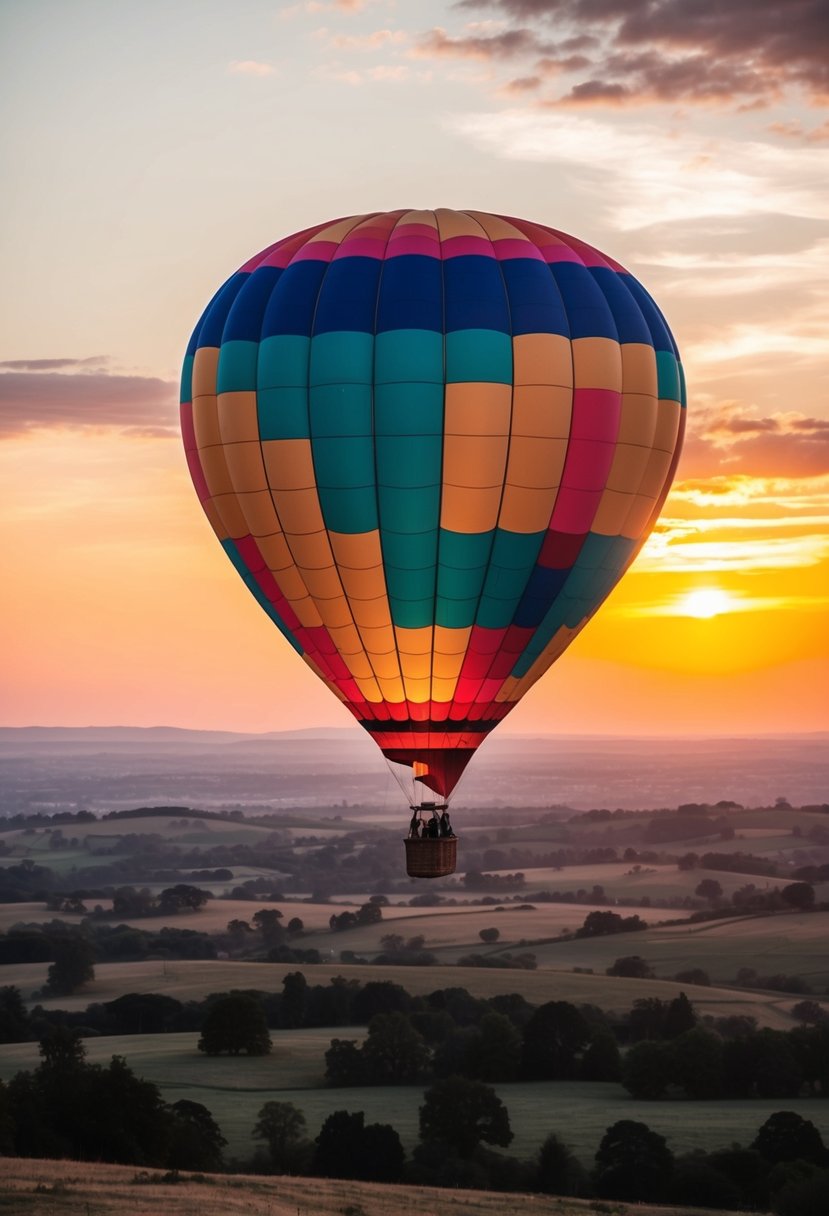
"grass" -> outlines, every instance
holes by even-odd
[[[168,1103],[184,1098],[207,1105],[228,1140],[227,1158],[248,1159],[256,1146],[251,1134],[260,1107],[268,1100],[290,1101],[304,1112],[310,1137],[316,1136],[324,1119],[334,1110],[364,1111],[368,1122],[390,1122],[409,1153],[418,1140],[418,1113],[423,1097],[422,1087],[380,1087],[332,1089],[323,1088],[324,1056],[332,1037],[363,1039],[363,1028],[273,1031],[273,1050],[269,1057],[206,1058],[196,1049],[197,1034],[100,1037],[85,1041],[90,1062],[107,1063],[113,1054],[122,1055],[137,1074],[157,1084]],[[552,1130],[568,1143],[586,1166],[590,1164],[606,1127],[621,1119],[640,1120],[665,1137],[675,1154],[751,1141],[762,1123],[782,1104],[776,1100],[642,1102],[630,1098],[620,1085],[607,1083],[541,1082],[502,1085],[495,1087],[509,1112],[514,1138],[508,1152],[519,1157],[530,1157]],[[0,1047],[0,1075],[6,1080],[17,1071],[37,1065],[37,1045],[29,1043]],[[824,1137],[829,1138],[829,1107],[821,1098],[786,1100],[785,1105],[813,1122]]]
[[[598,1211],[619,1216],[679,1216],[676,1208],[596,1202],[537,1195],[505,1195],[479,1191],[440,1190],[424,1187],[398,1187],[338,1180],[228,1175],[183,1176],[178,1183],[163,1182],[164,1172],[124,1166],[39,1160],[1,1159],[0,1164],[0,1210],[14,1211],[14,1216],[154,1216],[161,1212],[184,1216],[503,1216],[504,1210],[520,1208],[540,1216],[591,1216]],[[724,1213],[684,1208],[681,1216],[728,1216]]]

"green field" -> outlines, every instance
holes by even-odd
[[[364,1110],[367,1122],[389,1122],[397,1129],[408,1152],[417,1144],[422,1087],[321,1088],[325,1052],[332,1038],[362,1038],[361,1028],[272,1032],[273,1049],[269,1058],[206,1058],[196,1050],[197,1034],[103,1037],[86,1040],[89,1061],[107,1063],[113,1054],[123,1055],[137,1074],[157,1084],[168,1103],[184,1098],[201,1103],[210,1109],[228,1141],[227,1156],[248,1157],[256,1146],[251,1135],[258,1111],[267,1100],[290,1101],[303,1111],[312,1138],[333,1109]],[[514,1139],[508,1151],[519,1157],[531,1156],[551,1130],[565,1140],[588,1166],[606,1127],[621,1119],[639,1120],[664,1136],[675,1153],[750,1142],[760,1125],[782,1104],[773,1100],[640,1102],[631,1099],[620,1085],[609,1083],[541,1082],[495,1086],[509,1112]],[[37,1045],[29,1043],[0,1047],[0,1077],[37,1064]],[[784,1105],[814,1122],[824,1137],[829,1138],[829,1105],[821,1099],[787,1099]]]

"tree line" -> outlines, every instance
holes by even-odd
[[[791,1111],[777,1111],[760,1126],[751,1144],[675,1156],[664,1138],[639,1121],[621,1120],[607,1128],[595,1152],[593,1169],[586,1169],[556,1132],[550,1132],[530,1159],[522,1160],[496,1151],[514,1140],[508,1109],[490,1085],[451,1074],[426,1088],[419,1111],[419,1140],[408,1160],[396,1128],[389,1124],[366,1124],[363,1111],[336,1110],[325,1119],[317,1136],[311,1141],[303,1113],[292,1103],[268,1101],[260,1109],[250,1135],[264,1145],[251,1161],[224,1162],[225,1139],[208,1108],[190,1100],[165,1103],[157,1086],[136,1076],[121,1057],[113,1056],[108,1066],[88,1064],[81,1038],[65,1027],[56,1027],[39,1043],[40,1063],[33,1071],[18,1072],[6,1085],[0,1083],[0,1152],[28,1157],[57,1157],[196,1171],[235,1169],[412,1184],[585,1196],[632,1202],[670,1202],[705,1207],[773,1211],[781,1216],[823,1216],[829,1202],[829,1155],[814,1124]]]

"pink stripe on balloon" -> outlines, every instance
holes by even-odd
[[[551,522],[557,530],[577,534],[589,531],[602,496],[602,491],[589,491],[570,488],[562,485],[558,495]]]
[[[396,240],[400,238],[417,237],[422,237],[439,243],[439,235],[436,227],[427,224],[415,223],[401,223],[394,228],[391,239]]]
[[[386,246],[385,239],[358,236],[349,238],[340,244],[333,256],[332,261],[346,257],[359,256],[373,258],[379,260],[383,258]]]
[[[474,236],[459,236],[449,238],[441,243],[442,255],[444,260],[452,257],[470,255],[484,256],[492,258],[495,256],[491,242],[487,239]]]
[[[186,459],[189,471],[200,502],[204,503],[212,497],[204,475],[197,449],[192,449],[185,452]]]
[[[615,453],[615,442],[599,442],[571,438],[568,445],[567,454],[562,479],[562,489],[568,488],[602,492],[605,487]],[[555,523],[555,511],[551,522]]]
[[[409,236],[399,237],[395,236],[390,240],[386,249],[386,259],[406,255],[414,254],[436,258],[440,258],[440,247],[438,241],[419,236]]]
[[[192,413],[192,401],[180,402],[180,423],[185,451],[195,450],[198,445],[195,437]]]
[[[573,396],[573,408],[571,424],[571,439],[587,439],[615,443],[618,436],[621,408],[621,394],[613,390],[590,388],[575,388]]]
[[[518,258],[529,258],[544,261],[541,253],[531,241],[512,238],[496,240],[492,242],[496,257],[500,260],[506,260]]]
[[[261,570],[266,569],[266,563],[253,537],[249,534],[243,537],[237,538],[234,543],[248,568],[254,574]]]
[[[339,246],[338,242],[321,240],[317,241],[311,241],[302,246],[294,255],[291,261],[296,262],[308,260],[315,260],[328,262],[332,260]]]

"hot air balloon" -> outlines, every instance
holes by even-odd
[[[639,282],[619,264],[578,239],[538,223],[475,211],[440,209],[371,213],[328,222],[286,237],[251,258],[219,288],[196,326],[183,363],[181,421],[188,466],[204,511],[238,574],[290,645],[371,735],[402,782],[416,821],[425,813],[432,831],[475,750],[582,629],[631,563],[659,514],[676,468],[684,426],[685,385],[676,345],[661,312]],[[426,833],[406,840],[408,873],[429,878],[454,871],[457,838]]]

